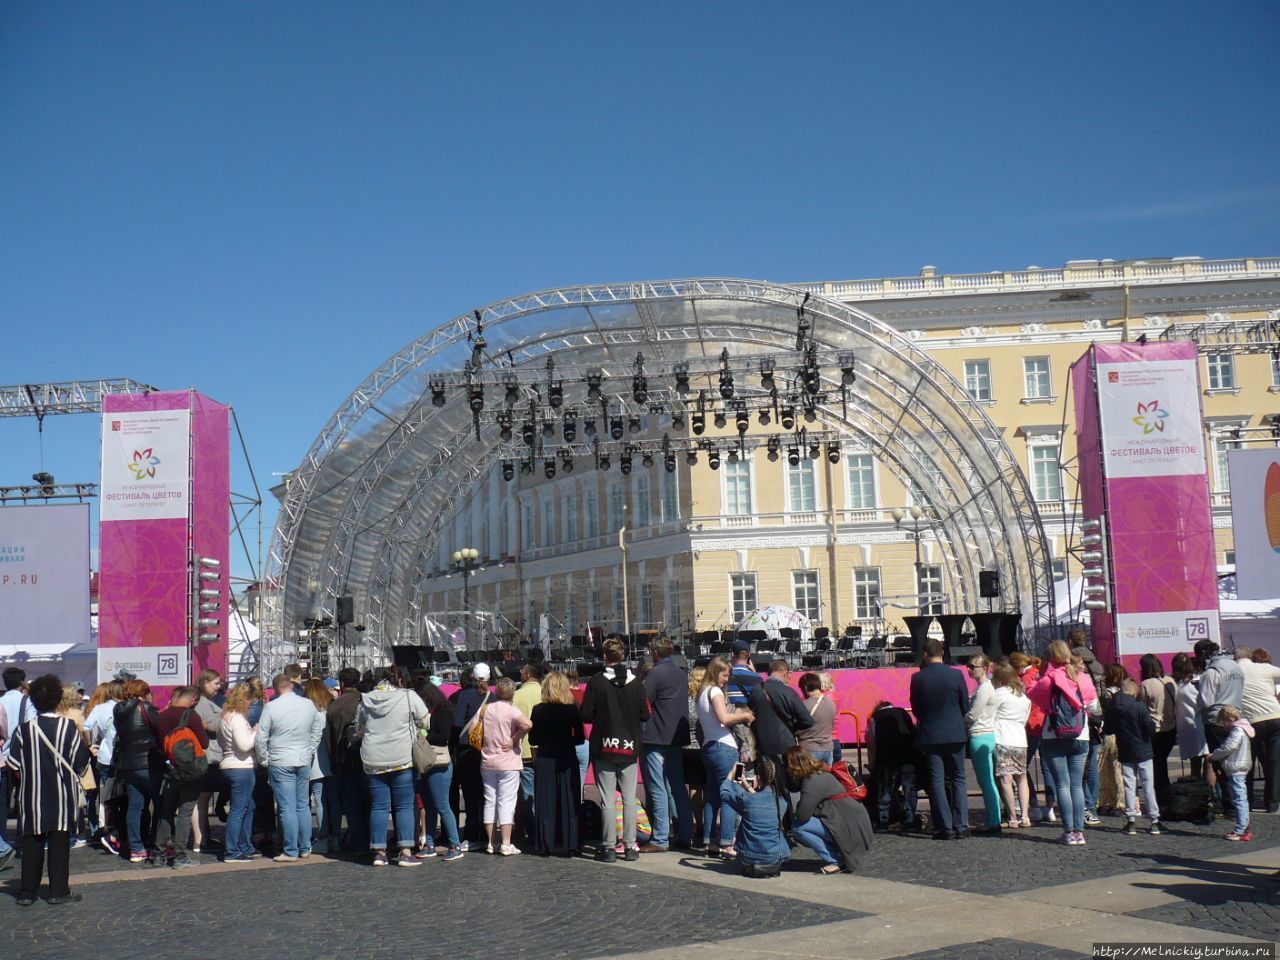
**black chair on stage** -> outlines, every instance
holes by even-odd
[[[798,636],[798,631],[791,628],[787,628],[782,631],[783,635],[783,649],[785,657],[792,666],[796,666],[800,659],[802,651],[802,646],[801,641]],[[790,638],[786,635],[790,633]]]
[[[872,668],[880,667],[884,665],[887,642],[887,638],[881,634],[868,639],[866,649],[858,652],[860,666]]]
[[[832,658],[835,666],[846,667],[853,665],[854,646],[856,638],[854,634],[847,632],[837,641]]]
[[[825,669],[832,646],[830,638],[826,637],[816,641],[812,651],[803,655],[801,665],[807,669]]]
[[[826,626],[818,626],[813,633],[813,638],[815,642],[820,642],[829,639],[830,635],[830,628]]]

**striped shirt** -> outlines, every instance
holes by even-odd
[[[74,832],[82,795],[78,780],[50,750],[44,739],[35,733],[31,724],[38,724],[45,737],[80,776],[88,768],[90,760],[88,748],[75,723],[69,718],[52,714],[43,714],[17,728],[10,740],[11,748],[7,763],[9,769],[19,773],[19,799],[24,835],[41,835],[54,831]]]

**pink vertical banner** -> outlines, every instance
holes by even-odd
[[[229,443],[226,408],[192,391],[106,396],[103,407],[99,555],[99,679],[106,679],[125,669],[152,685],[161,704],[172,687],[187,683],[205,665],[225,669],[229,510]],[[199,598],[192,591],[193,548],[218,561],[219,580],[211,582],[219,609],[206,614],[220,623],[207,631],[219,639],[203,645],[191,627]]]
[[[1082,518],[1086,520],[1097,520],[1105,515],[1105,492],[1094,352],[1097,347],[1091,346],[1087,352],[1072,365],[1071,372],[1075,411],[1077,456]],[[1113,619],[1110,610],[1093,610],[1091,614],[1091,633],[1095,655],[1103,662],[1112,662],[1116,658]]]
[[[1133,659],[1147,653],[1166,655],[1191,650],[1200,639],[1220,640],[1216,567],[1196,345],[1188,341],[1094,345],[1086,356],[1090,394],[1077,393],[1077,436],[1081,446],[1081,478],[1085,517],[1102,517],[1112,590],[1114,657]],[[1092,443],[1094,450],[1086,465],[1083,451]],[[1086,468],[1094,470],[1098,472],[1086,480]]]

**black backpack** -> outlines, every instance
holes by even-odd
[[[1191,778],[1183,778],[1170,784],[1159,799],[1160,813],[1161,820],[1193,822],[1203,824],[1212,823],[1216,815],[1213,804],[1213,794],[1211,788],[1202,780]]]
[[[580,805],[579,820],[579,832],[580,842],[600,842],[603,836],[603,818],[601,806],[593,801],[589,800],[583,800]]]
[[[362,738],[358,731],[354,714],[352,719],[343,724],[330,744],[330,752],[331,762],[334,770],[344,772],[359,771],[363,769],[360,754]]]

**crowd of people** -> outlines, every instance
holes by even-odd
[[[1077,636],[1075,645],[1052,643],[1043,662],[1018,651],[996,664],[976,655],[961,669],[947,665],[941,643],[928,641],[906,705],[881,702],[868,720],[869,784],[842,757],[832,679],[821,671],[805,672],[793,687],[790,665],[780,658],[758,672],[747,642],[735,642],[730,655],[686,671],[666,638],[655,639],[642,666],[629,666],[621,640],[604,641],[603,669],[585,680],[530,660],[514,680],[477,663],[461,688],[446,697],[437,678],[389,667],[374,674],[344,668],[333,678],[310,676],[291,664],[266,687],[255,677],[229,688],[212,669],[173,691],[159,710],[146,681],[124,676],[98,686],[87,699],[52,675],[27,681],[21,669],[5,670],[0,709],[0,870],[22,857],[19,904],[33,904],[47,862],[51,904],[79,900],[69,887],[69,850],[91,842],[133,863],[191,868],[215,862],[242,863],[267,855],[284,864],[322,853],[364,858],[375,867],[455,861],[469,853],[593,857],[604,864],[679,848],[737,862],[747,876],[775,877],[797,844],[814,850],[824,875],[857,870],[877,831],[927,830],[946,840],[1061,823],[1063,845],[1080,846],[1102,813],[1123,813],[1125,832],[1136,833],[1140,814],[1151,834],[1162,833],[1160,802],[1173,788],[1167,762],[1174,745],[1233,827],[1226,839],[1248,842],[1255,755],[1263,771],[1261,809],[1280,813],[1280,671],[1263,651],[1223,653],[1210,643],[1174,657],[1169,677],[1156,656],[1143,657],[1137,680],[1120,663],[1101,665]],[[970,827],[967,758],[982,796],[983,822]],[[20,845],[5,840],[12,795]],[[931,824],[917,810],[920,788],[928,795]],[[220,843],[209,826],[214,816],[226,823]],[[601,801],[585,790],[590,766]]]

